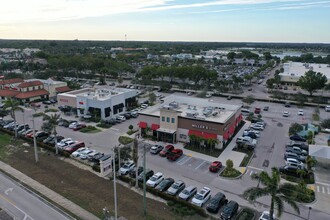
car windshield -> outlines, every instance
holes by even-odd
[[[124,164],[122,168],[126,169],[129,168],[129,164]]]
[[[195,198],[199,200],[203,200],[204,197],[200,194],[196,194]]]
[[[270,219],[270,215],[267,213],[263,213],[262,218],[262,219],[269,220]]]
[[[186,195],[189,195],[191,193],[187,190],[184,190],[182,193]]]
[[[153,176],[149,179],[152,181],[155,181],[159,178],[157,176]]]
[[[181,186],[180,185],[179,183],[175,183],[172,187],[173,189],[177,189]]]

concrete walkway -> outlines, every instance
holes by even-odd
[[[246,121],[244,122],[246,122],[239,132],[234,136],[232,140],[226,148],[220,155],[218,158],[186,149],[184,149],[184,144],[179,142],[175,144],[160,142],[148,140],[144,140],[144,142],[153,145],[158,144],[166,146],[168,144],[174,145],[176,149],[177,148],[182,149],[187,156],[195,157],[198,158],[202,159],[206,161],[212,162],[216,160],[220,160],[224,165],[227,159],[231,159],[233,161],[235,169],[236,167],[237,169],[245,156],[245,153],[241,153],[239,152],[233,151],[233,149],[236,145],[235,141],[237,137],[239,137],[243,135],[243,131],[249,127],[251,123],[252,122]]]
[[[87,211],[83,209],[79,206],[62,196],[48,188],[36,181],[17,170],[10,166],[0,161],[0,166],[3,171],[10,174],[11,175],[15,178],[19,180],[26,185],[41,194],[49,200],[65,208],[72,213],[82,219],[91,220],[98,220],[99,218]]]

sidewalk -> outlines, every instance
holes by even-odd
[[[168,144],[174,145],[176,149],[177,148],[182,149],[187,156],[195,157],[198,158],[202,159],[206,161],[212,162],[216,160],[220,160],[224,165],[227,159],[231,159],[234,163],[234,167],[238,168],[240,164],[245,156],[245,155],[246,154],[238,152],[232,150],[236,145],[235,141],[237,137],[239,137],[243,135],[243,131],[249,127],[251,123],[252,122],[246,121],[245,125],[241,128],[239,132],[235,135],[230,143],[226,148],[220,155],[218,158],[186,149],[184,149],[184,144],[179,142],[175,144],[160,142],[148,140],[144,140],[144,142],[149,144],[152,145],[158,144],[166,146]]]
[[[17,170],[6,164],[1,161],[0,162],[0,166],[3,171],[10,174],[11,175],[34,190],[46,197],[46,198],[59,205],[60,206],[64,207],[69,211],[75,215],[82,219],[91,220],[96,220],[100,219],[98,218],[89,212],[83,209],[79,206],[62,196],[29,177]]]

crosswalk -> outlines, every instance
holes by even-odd
[[[259,174],[262,170],[263,172],[263,169],[255,167],[248,166],[245,172],[245,175],[249,175],[250,176]]]
[[[330,184],[318,182],[316,182],[315,185],[315,192],[327,195],[330,195]]]

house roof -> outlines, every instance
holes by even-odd
[[[67,86],[61,86],[63,87],[59,87],[55,88],[56,92],[62,93],[67,92],[72,90]]]
[[[44,84],[40,81],[39,81],[35,80],[37,81],[32,81],[20,83],[17,87],[22,88],[30,87],[33,86],[37,86],[42,85]]]
[[[0,96],[3,97],[13,97],[19,93],[19,91],[15,90],[4,89],[0,89]]]
[[[24,80],[20,78],[12,78],[14,79],[0,80],[0,85],[13,84],[23,82]]]
[[[23,99],[39,96],[44,95],[48,95],[49,93],[48,91],[44,89],[39,89],[41,90],[37,90],[26,92],[21,92],[15,96],[15,98],[22,99]]]

